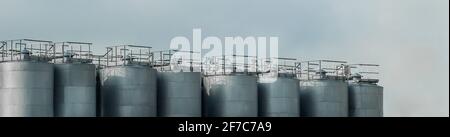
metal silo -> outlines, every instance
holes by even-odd
[[[299,87],[299,81],[296,77],[295,66],[292,64],[286,64],[279,62],[277,68],[271,70],[267,73],[261,73],[259,77],[258,84],[258,103],[259,101],[258,107],[260,117],[300,117]],[[286,59],[277,58],[277,60],[284,61],[295,61],[295,59]]]
[[[158,72],[158,116],[167,117],[201,117],[201,72]]]
[[[347,63],[342,61],[318,60],[320,61],[312,61],[304,62],[306,69],[306,73],[301,75],[304,76],[306,75],[306,79],[300,79],[300,100],[301,116],[312,117],[348,117],[348,87],[345,81],[345,76],[340,73],[340,69],[336,66],[335,68],[331,67],[328,68],[321,63]],[[318,67],[314,71],[313,66]]]
[[[0,117],[53,117],[53,64],[46,63],[51,60],[51,47],[53,46],[51,41],[47,41],[26,39],[16,40],[2,42],[1,50],[2,60],[0,64]]]
[[[230,68],[227,67],[228,62],[223,61],[227,57],[223,56],[222,59],[223,63],[214,64],[222,67],[222,69],[216,70],[212,63],[205,67],[211,67],[205,72],[205,76],[203,78],[203,110],[204,116],[209,117],[258,117],[258,103],[257,80],[257,76],[249,72],[247,68],[242,72],[238,70],[237,62],[232,64],[234,65]],[[212,72],[207,71],[212,69]]]
[[[383,87],[377,85],[379,79],[371,79],[368,75],[374,74],[378,74],[378,72],[371,71],[367,71],[363,70],[365,71],[360,71],[352,75],[348,83],[349,85],[349,116],[354,117],[383,117]],[[374,64],[355,64],[350,66],[353,68],[360,68],[364,66],[379,66]]]
[[[156,70],[152,68],[150,58],[151,55],[150,51],[150,47],[131,45],[124,45],[120,46],[107,47],[106,60],[105,64],[99,64],[100,70],[99,68],[101,103],[101,108],[102,116],[107,117],[154,117],[157,113],[156,107],[157,100],[156,96],[157,88],[157,74]]]
[[[54,58],[55,66],[54,80],[55,82],[54,105],[55,117],[96,117],[96,72],[95,65],[90,63],[92,63],[90,47],[91,43],[71,42],[63,42],[61,43],[56,43],[55,47],[62,52],[57,52],[55,59]]]
[[[210,117],[257,117],[258,114],[257,80],[256,76],[240,74],[236,74],[234,75],[209,76],[204,77],[203,81],[204,91],[204,98],[203,105],[205,113],[205,116]]]
[[[201,117],[201,104],[202,100],[201,85],[201,76],[202,76],[200,72],[194,72],[193,60],[189,58],[178,58],[177,55],[187,53],[189,52],[174,51],[168,50],[170,51],[166,51],[154,52],[156,53],[168,55],[169,56],[159,56],[160,58],[155,60],[155,66],[158,66],[157,70],[159,70],[158,75],[158,104],[158,116],[165,117]],[[158,58],[157,54],[152,54],[157,56]]]

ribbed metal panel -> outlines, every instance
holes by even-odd
[[[54,78],[53,71],[53,65],[48,63],[30,62],[21,61],[19,62],[6,62],[0,63],[0,77],[1,75],[0,84],[0,116],[5,117],[53,117],[53,82]]]
[[[278,77],[275,81],[259,80],[258,86],[259,104],[258,103],[259,109],[259,117],[300,117],[299,86],[299,82],[297,79]]]
[[[96,79],[95,65],[91,64],[55,64],[55,75],[54,73],[55,87],[54,99],[55,109],[55,117],[96,117]]]
[[[316,80],[300,81],[300,96],[301,116],[312,117],[348,117],[348,89],[347,84],[342,80],[334,80],[324,79],[322,80]]]
[[[211,117],[257,117],[258,113],[258,108],[257,79],[255,76],[243,75],[228,75],[224,76],[210,76],[204,77],[203,110],[204,116]]]
[[[375,84],[365,83],[350,83],[349,86],[349,116],[354,117],[382,117],[383,115],[383,87],[379,86]]]
[[[105,68],[99,70],[101,89],[101,96],[102,116],[111,117],[152,117],[156,116],[156,107],[157,100],[156,96],[157,88],[157,75],[156,70],[148,67],[140,66],[117,66],[113,67],[109,67]]]
[[[165,117],[201,117],[201,72],[158,72],[158,116]]]

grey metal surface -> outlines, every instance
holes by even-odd
[[[258,102],[259,102],[258,106],[259,116],[262,117],[300,117],[299,86],[299,80],[290,78],[277,77],[276,81],[268,81],[260,80],[258,84],[258,97],[259,95]]]
[[[165,117],[201,117],[201,72],[158,72],[158,108],[158,116]]]
[[[321,80],[310,80],[300,81],[300,96],[301,116],[312,117],[348,117],[348,89],[347,84],[342,80],[337,80],[323,79]]]
[[[54,95],[54,103],[55,107],[54,109],[56,117],[96,117],[96,74],[95,65],[91,64],[55,64],[54,83],[55,90]]]
[[[99,68],[97,66],[96,71],[96,117],[100,117],[102,116],[101,111],[102,109],[101,100],[102,102],[101,97],[102,99],[101,93],[101,89],[100,74]]]
[[[210,76],[204,77],[203,82],[204,86],[203,97],[203,110],[204,116],[209,117],[257,117],[258,113],[258,104],[257,83],[257,79],[255,76],[243,75],[219,75],[215,76]]]
[[[54,69],[52,64],[35,62],[20,61],[18,62],[6,62],[0,63],[0,115],[2,117],[53,117],[53,83],[54,77],[53,73]]]
[[[109,117],[152,117],[156,116],[156,107],[157,100],[156,96],[157,88],[157,74],[156,70],[148,67],[135,65],[137,66],[123,66],[107,67],[99,70],[101,95],[101,106],[102,116]]]
[[[349,116],[354,117],[382,117],[383,115],[383,87],[379,86],[375,84],[366,83],[362,83],[358,82],[360,83],[350,83],[349,86]]]

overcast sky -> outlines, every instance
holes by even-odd
[[[221,38],[228,36],[279,36],[280,55],[299,58],[303,60],[314,59],[335,59],[358,63],[377,63],[381,65],[381,76],[380,85],[384,86],[384,100],[385,116],[449,116],[449,5],[449,0],[287,0],[170,0],[0,0],[0,40],[27,38],[41,39],[57,41],[78,41],[93,42],[99,52],[106,46],[118,44],[133,44],[150,45],[156,49],[167,49],[172,38],[176,36],[192,37],[192,28],[201,28],[204,36],[217,36]]]

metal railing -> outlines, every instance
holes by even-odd
[[[311,79],[321,79],[333,77],[344,78],[350,80],[354,79],[363,80],[378,80],[378,64],[349,64],[345,61],[325,60],[298,61],[294,58],[258,58],[257,56],[239,55],[229,55],[213,56],[201,58],[201,52],[174,50],[151,51],[152,47],[136,45],[122,45],[106,47],[106,54],[98,55],[94,55],[92,51],[92,43],[80,42],[61,42],[53,43],[53,41],[29,39],[19,39],[17,40],[8,40],[0,41],[0,48],[1,62],[16,61],[34,61],[60,63],[89,63],[93,62],[99,68],[115,66],[136,65],[154,67],[160,71],[180,71],[201,72],[205,75],[225,75],[238,73],[243,74],[269,75],[274,74],[273,76],[280,74],[291,74],[300,79],[310,80]],[[176,53],[185,53],[180,56]]]
[[[1,41],[0,52],[1,56],[1,60],[2,62],[13,61],[33,61],[48,62],[55,57],[55,50],[54,45],[52,41],[41,40],[29,39],[20,39],[16,40],[9,40]]]
[[[119,45],[117,46],[112,46],[106,47],[106,53],[102,55],[92,55],[92,58],[94,58],[94,64],[96,64],[98,68],[109,67],[117,66],[136,65],[152,67],[152,58],[151,47],[147,46],[133,45]]]
[[[273,76],[271,77],[280,76],[285,76],[296,77],[298,72],[297,70],[297,66],[296,65],[297,59],[293,58],[289,58],[280,57],[276,58],[269,58],[261,59],[261,63],[259,66],[259,70],[260,70],[258,74],[262,75],[263,76]]]
[[[256,56],[238,55],[224,55],[220,56],[216,56],[206,57],[202,65],[202,68],[204,75],[225,75],[241,73],[242,74],[256,74],[259,72],[258,67],[258,60]]]
[[[299,72],[297,77],[300,79],[308,80],[315,79],[324,79],[328,78],[335,77],[345,78],[346,74],[344,71],[343,66],[347,63],[346,61],[326,60],[314,60],[310,61],[304,61],[298,62],[296,63],[297,69]]]
[[[193,72],[200,72],[202,67],[202,64],[200,59],[194,59],[194,55],[199,56],[200,52],[189,51],[177,50],[164,50],[160,51],[153,51],[152,54],[152,59],[154,68],[157,68],[159,71],[166,72],[170,71],[175,72],[179,71],[182,72],[186,71]]]
[[[346,67],[349,68],[349,71],[347,71],[347,76],[349,80],[352,80],[356,82],[362,82],[377,83],[379,78],[379,70],[378,70],[380,65],[376,64],[350,64]]]
[[[55,56],[53,60],[54,63],[90,63],[92,62],[93,54],[91,50],[92,43],[80,42],[56,42],[58,43],[54,43],[56,51]]]

